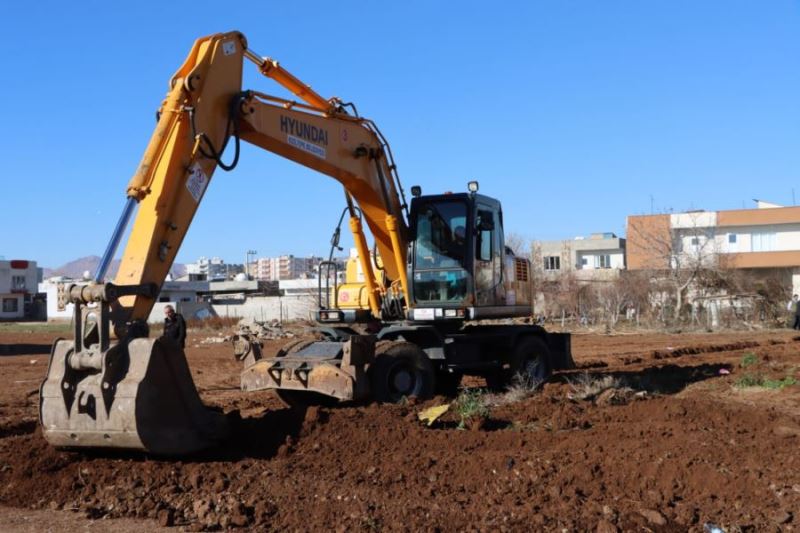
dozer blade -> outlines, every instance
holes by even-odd
[[[222,413],[209,410],[202,404],[190,374],[183,350],[164,340],[139,338],[133,340],[125,347],[118,344],[100,354],[102,361],[78,364],[73,341],[61,340],[54,345],[46,378],[40,390],[40,419],[45,439],[53,446],[64,448],[120,448],[138,450],[161,455],[183,455],[209,447],[225,439],[228,433],[226,419]]]

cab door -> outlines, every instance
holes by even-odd
[[[474,231],[475,239],[474,276],[475,298],[476,306],[488,306],[503,305],[505,301],[504,287],[502,281],[503,256],[501,219],[497,210],[486,204],[476,203],[475,227]]]

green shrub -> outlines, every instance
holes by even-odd
[[[762,386],[769,389],[782,389],[789,386],[795,385],[798,381],[792,376],[788,376],[783,379],[779,380],[766,379],[762,381]]]
[[[739,388],[752,387],[762,386],[763,382],[763,377],[759,375],[746,374],[735,381],[734,385]]]
[[[758,374],[745,374],[736,381],[734,385],[739,388],[752,387],[761,387],[774,390],[779,390],[798,383],[796,379],[792,376],[786,376],[785,378],[778,380],[765,378]]]
[[[759,361],[758,356],[751,352],[744,355],[740,364],[741,368],[746,368],[750,366],[756,365]]]
[[[456,400],[456,410],[460,419],[458,428],[463,429],[467,427],[478,427],[489,417],[489,409],[485,402],[482,391],[475,389],[464,389]]]

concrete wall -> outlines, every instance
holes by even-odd
[[[577,264],[579,270],[590,270],[599,269],[600,267],[595,266],[599,260],[598,257],[601,255],[608,255],[610,260],[610,266],[606,268],[617,269],[622,269],[625,267],[624,252],[618,249],[609,249],[611,250],[583,251],[577,251]],[[585,264],[583,264],[583,259],[586,259]]]
[[[258,321],[309,319],[312,312],[317,309],[316,299],[304,294],[296,296],[285,296],[249,297],[238,302],[226,303],[213,303],[212,307],[215,313],[220,316],[225,316],[254,319]]]
[[[167,305],[172,305],[173,308],[187,320],[195,318],[202,319],[214,316],[214,312],[210,304],[203,302],[195,302],[175,301],[173,302],[156,302],[148,318],[148,322],[152,324],[163,323],[165,318],[164,309]]]
[[[717,225],[717,212],[690,212],[688,213],[680,213],[670,215],[670,226],[674,229],[689,229],[713,227]]]
[[[590,238],[556,241],[538,241],[534,243],[534,270],[546,270],[544,275],[551,276],[566,272],[575,272],[583,280],[591,280],[596,274],[601,279],[610,279],[616,276],[618,272],[613,275],[606,275],[601,271],[625,269],[625,239],[614,237],[599,238],[595,237]],[[560,267],[557,271],[544,269],[545,258],[554,256],[560,257]],[[599,267],[599,256],[608,256],[609,260],[608,266]]]

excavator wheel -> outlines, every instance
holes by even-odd
[[[432,364],[425,353],[415,344],[403,341],[381,341],[376,345],[375,354],[375,362],[369,367],[368,372],[373,397],[376,401],[388,403],[396,403],[405,398],[415,397],[419,399],[426,399],[434,395],[436,384],[436,374]]]
[[[521,380],[525,386],[537,388],[549,379],[552,373],[550,365],[550,351],[543,339],[533,336],[527,336],[519,339],[507,364],[501,369],[486,377],[487,385],[494,390],[502,390],[506,388],[516,380]]]
[[[312,406],[332,406],[338,403],[338,400],[313,391],[302,391],[283,389],[275,389],[274,391],[279,400],[288,408],[297,409],[303,409]],[[284,357],[298,352],[317,341],[313,339],[298,339],[290,342],[283,346],[275,357]]]

